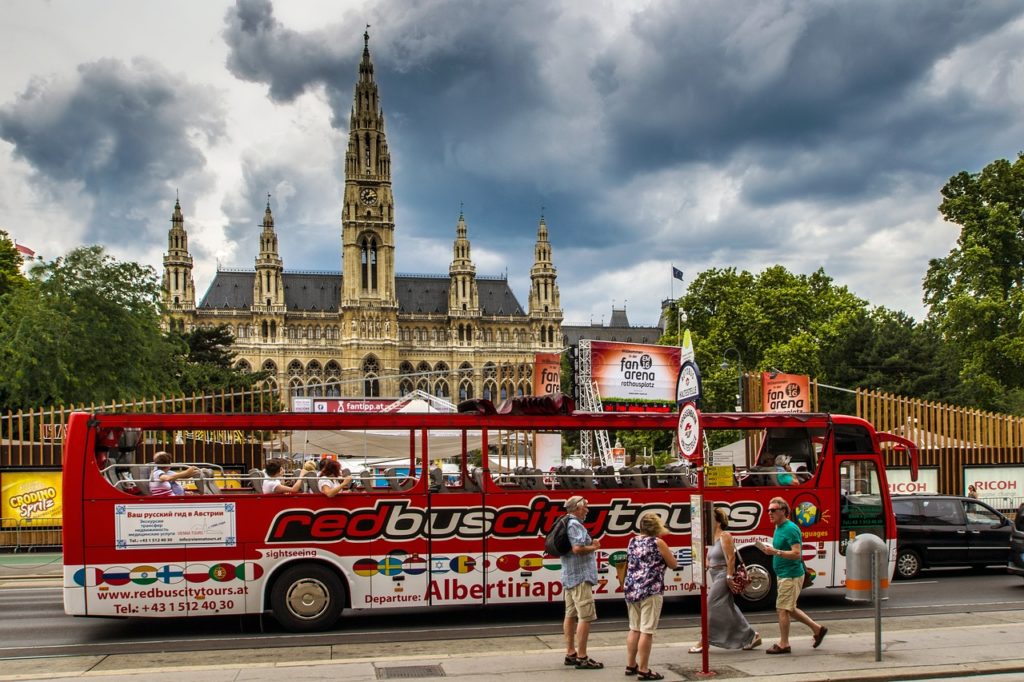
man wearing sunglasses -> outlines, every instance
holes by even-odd
[[[789,519],[789,504],[780,497],[773,497],[769,503],[768,510],[772,522],[775,526],[772,547],[766,549],[768,554],[773,557],[773,567],[778,583],[776,608],[778,616],[780,633],[779,641],[766,651],[767,654],[791,654],[791,647],[789,641],[790,623],[793,618],[806,625],[813,631],[813,648],[818,648],[828,631],[827,627],[817,623],[804,612],[797,608],[797,602],[802,586],[805,572],[802,557],[802,535],[798,526]]]

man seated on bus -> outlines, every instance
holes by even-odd
[[[284,484],[278,477],[281,473],[282,467],[281,463],[276,460],[269,460],[265,468],[266,476],[262,485],[262,492],[265,494],[280,494],[295,493],[299,491],[303,484],[303,478],[306,472],[301,470],[299,475],[291,485]]]
[[[196,467],[191,466],[176,472],[171,472],[170,467],[172,460],[171,455],[163,450],[154,455],[154,468],[151,474],[149,484],[150,494],[155,496],[180,495],[186,494],[178,479],[194,477],[197,472]]]

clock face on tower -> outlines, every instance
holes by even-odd
[[[365,188],[360,191],[359,197],[362,203],[366,205],[374,205],[377,201],[377,193],[375,189],[369,188]]]

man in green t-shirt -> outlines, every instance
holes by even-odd
[[[807,626],[813,631],[813,648],[818,648],[829,629],[817,623],[804,612],[797,608],[797,602],[804,579],[804,567],[802,559],[802,535],[799,527],[788,518],[790,512],[788,503],[780,497],[773,497],[769,503],[768,510],[775,529],[772,546],[767,552],[773,557],[773,569],[777,578],[777,598],[776,607],[779,621],[780,635],[779,641],[766,651],[767,654],[791,654],[789,639],[790,624],[792,617]]]

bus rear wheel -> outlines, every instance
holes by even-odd
[[[777,585],[774,573],[769,559],[758,552],[755,556],[744,559],[748,576],[751,582],[741,594],[735,595],[735,601],[746,610],[762,610],[770,608],[774,608],[777,590]]]
[[[297,632],[306,632],[323,630],[332,626],[340,616],[344,606],[345,588],[337,574],[324,566],[312,564],[299,564],[285,569],[275,581],[271,593],[271,605],[273,614],[286,630]]]

